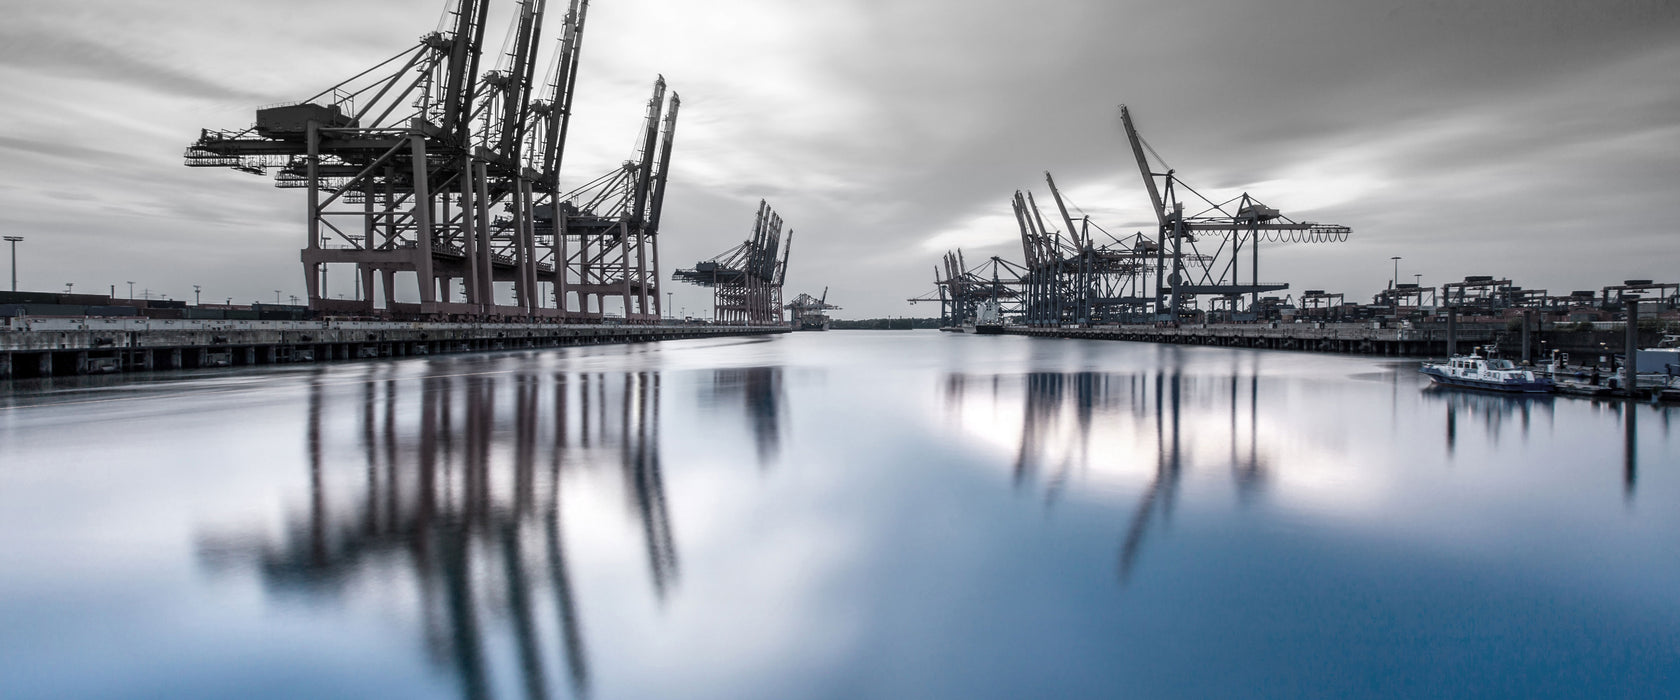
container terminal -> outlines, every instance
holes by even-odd
[[[301,258],[307,295],[303,304],[199,305],[167,300],[117,300],[111,296],[16,292],[0,298],[0,378],[399,356],[462,351],[787,332],[779,317],[785,250],[777,257],[781,220],[762,202],[752,238],[734,251],[748,268],[705,278],[680,271],[676,279],[706,285],[733,305],[717,324],[674,323],[662,305],[659,239],[681,101],[662,76],[655,79],[630,158],[602,174],[562,178],[588,12],[587,0],[565,4],[546,72],[538,65],[552,13],[541,0],[520,0],[502,52],[484,51],[489,0],[451,0],[440,27],[395,56],[302,100],[255,109],[255,121],[245,128],[205,128],[185,150],[184,165],[271,177],[276,188],[301,191],[305,232]]]
[[[1157,226],[1155,232],[1116,236],[1086,215],[1076,220],[1051,174],[1044,173],[1049,199],[1043,208],[1033,193],[1017,191],[1010,200],[1022,247],[1021,263],[993,255],[970,265],[962,250],[947,251],[934,270],[935,290],[907,301],[938,304],[940,325],[947,330],[1064,338],[1100,339],[1399,356],[1452,356],[1478,346],[1527,363],[1554,363],[1569,355],[1574,367],[1620,367],[1618,357],[1661,343],[1667,327],[1680,328],[1680,283],[1641,279],[1560,294],[1518,285],[1511,278],[1477,274],[1436,286],[1401,281],[1398,274],[1366,304],[1348,300],[1344,294],[1314,288],[1291,294],[1289,283],[1262,278],[1260,248],[1289,244],[1337,244],[1354,234],[1350,226],[1293,219],[1246,192],[1226,201],[1214,201],[1184,181],[1141,136],[1129,107],[1121,106],[1119,115]]]

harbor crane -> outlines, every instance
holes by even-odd
[[[574,103],[589,0],[569,0],[545,80],[537,72],[548,0],[518,0],[513,26],[494,67],[479,74],[490,0],[451,0],[443,29],[421,37],[416,45],[303,101],[258,109],[254,126],[241,130],[205,129],[184,155],[188,167],[223,167],[275,178],[276,187],[306,190],[308,239],[302,253],[310,309],[330,314],[413,318],[599,320],[614,306],[632,323],[655,323],[659,317],[657,234],[680,99],[657,79],[634,160],[571,191],[562,189],[560,174]],[[358,299],[333,299],[325,290],[329,268],[353,267]],[[398,290],[397,275],[413,275],[414,287]]]
[[[792,324],[798,330],[827,330],[831,319],[823,312],[831,310],[841,310],[841,307],[825,302],[829,288],[825,287],[820,297],[815,297],[803,292],[782,308],[791,312]]]
[[[782,240],[783,219],[762,199],[750,237],[746,241],[708,260],[698,262],[693,268],[676,270],[672,279],[714,289],[714,321],[732,325],[776,325],[781,323],[782,291],[793,235],[792,229],[788,229],[786,242]]]
[[[1202,295],[1224,297],[1232,310],[1243,296],[1247,296],[1250,318],[1261,301],[1259,294],[1287,289],[1287,283],[1262,283],[1258,278],[1260,243],[1344,242],[1352,232],[1348,226],[1292,220],[1246,193],[1230,200],[1214,202],[1183,182],[1170,167],[1155,172],[1145,152],[1162,158],[1140,137],[1128,107],[1121,105],[1122,124],[1147,191],[1158,226],[1155,251],[1153,303],[1157,320],[1177,320],[1184,306]],[[1186,260],[1204,254],[1198,243],[1218,242],[1198,271],[1191,272]],[[1246,271],[1242,266],[1245,249],[1249,258]],[[1198,208],[1187,212],[1187,202]]]
[[[942,327],[956,327],[968,323],[974,323],[983,304],[994,305],[1000,316],[1016,317],[1022,313],[1026,268],[995,255],[973,267],[966,266],[962,251],[959,249],[945,253],[941,266],[936,266],[934,272],[935,290],[907,300],[910,304],[939,302],[941,310],[940,318]]]
[[[1012,204],[1021,237],[1027,272],[1022,278],[1025,298],[1020,319],[1025,325],[1051,327],[1142,321],[1153,298],[1145,294],[1150,276],[1157,273],[1147,262],[1157,253],[1157,243],[1141,234],[1125,238],[1115,237],[1085,215],[1076,223],[1068,211],[1068,203],[1048,171],[1044,175],[1063,229],[1048,225],[1031,192],[1016,191]],[[1207,257],[1193,253],[1185,258],[1187,264],[1205,264]],[[1099,241],[1096,234],[1101,233],[1107,240]]]

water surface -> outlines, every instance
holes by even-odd
[[[1335,355],[913,332],[832,332],[763,339],[703,340],[236,371],[15,383],[0,402],[0,697],[252,697],[930,698],[1302,696],[1651,696],[1680,694],[1680,446],[1673,409],[1431,390],[1408,362]]]

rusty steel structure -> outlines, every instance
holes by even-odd
[[[452,0],[442,27],[396,55],[303,101],[258,109],[254,126],[238,131],[205,129],[185,153],[186,166],[227,168],[274,177],[276,187],[306,190],[307,243],[302,253],[310,309],[320,314],[457,320],[534,319],[557,322],[601,320],[616,310],[630,323],[655,323],[660,316],[657,238],[680,98],[657,79],[634,156],[620,167],[569,191],[562,188],[560,174],[575,96],[589,0],[570,0],[545,77],[537,73],[548,9],[546,0],[517,0],[512,28],[493,67],[480,73],[489,0]],[[328,293],[329,269],[354,273],[355,299],[334,298]]]
[[[786,242],[782,240],[783,219],[762,199],[750,237],[742,243],[708,260],[698,262],[693,268],[676,270],[672,279],[714,289],[714,321],[730,325],[766,326],[782,324],[782,290],[793,237],[793,229],[788,229]]]

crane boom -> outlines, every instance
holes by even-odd
[[[1152,207],[1157,217],[1159,225],[1164,229],[1167,224],[1167,215],[1163,200],[1145,156],[1142,144],[1128,109],[1125,105],[1121,105],[1121,117],[1131,148],[1150,197]]]
[[[656,232],[659,228],[674,141],[674,136],[680,104],[680,96],[673,92],[669,104],[669,108],[666,114],[658,165],[648,217],[647,230]]]
[[[1076,247],[1082,250],[1084,246],[1084,242],[1076,229],[1050,172],[1045,172],[1046,180],[1056,205],[1068,230],[1070,237],[1074,238]]]

